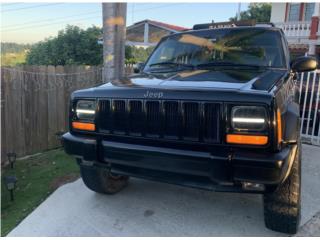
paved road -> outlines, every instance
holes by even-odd
[[[129,187],[116,195],[108,196],[97,194],[88,190],[80,180],[63,186],[57,190],[9,234],[9,236],[283,236],[282,234],[271,231],[264,227],[262,201],[261,196],[257,195],[225,193],[218,193],[192,189],[137,179],[131,179]],[[307,145],[303,145],[302,202],[302,225],[312,218],[320,209],[320,148]]]

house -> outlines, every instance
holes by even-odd
[[[270,21],[274,23],[278,27],[282,28],[288,40],[289,44],[290,52],[294,55],[304,55],[306,52],[310,55],[320,55],[320,26],[319,22],[320,16],[320,2],[311,2],[305,3],[293,2],[289,3],[281,2],[273,2],[272,4],[271,17]]]
[[[146,19],[142,21],[134,23],[134,24],[126,28],[126,40],[125,45],[146,48],[157,45],[161,38],[167,35],[184,31],[189,30],[188,28],[183,27],[156,21]],[[98,40],[98,44],[103,44],[103,37],[101,36]]]
[[[159,42],[162,37],[170,34],[177,33],[188,30],[187,28],[182,27],[157,21],[149,20],[148,19],[133,24],[133,25],[127,27],[126,34],[126,45],[146,48],[151,46],[155,46]]]

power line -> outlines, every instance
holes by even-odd
[[[1,31],[3,32],[8,32],[13,31],[22,30],[30,28],[36,28],[48,26],[64,23],[66,21],[58,21],[58,22],[47,24],[43,24],[37,25],[39,24],[23,27],[19,27],[11,29],[7,29]],[[139,9],[133,12],[142,12],[156,9],[160,8],[169,7],[175,5],[182,5],[186,3],[177,3],[175,4],[167,4],[159,6],[147,8],[141,9]],[[86,18],[74,19],[74,21],[76,21],[90,19],[101,17],[101,15],[97,16],[90,17]],[[78,14],[76,15],[68,16],[63,18],[57,19],[59,20],[67,18],[69,18],[82,15],[83,14]],[[55,19],[51,19],[49,20],[44,20],[46,21],[50,21]],[[93,14],[93,12],[89,14],[85,14],[88,15]],[[95,12],[100,12],[98,11],[97,11]],[[33,22],[35,22],[34,20]]]
[[[64,21],[60,21],[58,22],[49,24],[45,24],[34,26],[23,27],[14,29],[6,30],[2,30],[2,32],[8,32],[13,31],[26,29],[31,28],[36,28],[48,26],[64,23],[66,22]],[[89,19],[96,18],[100,17],[101,19],[101,16],[92,16],[94,17],[81,18],[79,19],[75,19],[72,21],[76,21]]]
[[[33,23],[46,22],[48,22],[53,21],[58,19],[56,18],[51,18],[47,19],[31,21],[22,23],[19,23],[19,26],[25,25],[29,25]],[[60,17],[59,20],[61,19],[65,19],[73,17],[81,16],[90,15],[94,13],[98,13],[102,11],[92,11],[94,12],[89,12],[77,14],[72,15],[63,17]],[[13,25],[2,26],[2,28],[9,28],[14,27],[17,25],[15,24],[11,24]],[[134,15],[134,12],[133,12],[136,7],[134,3],[132,3],[133,8],[132,11],[132,15]],[[13,31],[15,29],[17,28],[12,29]],[[10,29],[8,29],[6,30],[12,30]],[[140,10],[144,10],[142,9],[140,9]],[[147,4],[142,4],[145,5]],[[139,12],[139,8],[138,10]]]
[[[132,4],[138,4],[138,6],[141,6],[146,5],[151,3],[143,3],[137,2]]]
[[[1,7],[5,7],[14,5],[23,4],[21,3],[5,3],[1,5],[3,6]]]
[[[7,9],[2,11],[2,13],[6,12],[17,11],[27,9],[29,9],[41,7],[51,6],[56,5],[63,4],[65,3],[55,3],[51,4],[45,4],[33,6],[19,8]]]
[[[132,22],[134,22],[134,9],[135,5],[136,4],[132,3]]]
[[[148,8],[143,9],[139,9],[134,12],[141,12],[151,10],[160,8],[169,7],[177,5],[183,5],[187,3],[177,3],[175,4],[165,4],[160,6]]]
[[[100,11],[93,11],[91,12],[90,12],[78,14],[68,16],[59,18],[57,19],[58,18],[53,18],[41,20],[39,20],[27,22],[22,23],[17,26],[18,25],[11,25],[5,26],[2,28],[18,27],[19,29],[21,25],[28,25],[32,24],[33,27],[35,25],[31,23],[34,23],[45,22],[57,20],[65,19],[74,17],[79,16],[91,15],[95,13],[102,12]],[[16,28],[12,29],[5,29],[8,30],[15,30]]]

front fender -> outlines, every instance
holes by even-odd
[[[283,138],[284,142],[289,143],[298,143],[300,125],[299,104],[295,103],[297,102],[292,102],[288,105],[284,118],[284,133]]]

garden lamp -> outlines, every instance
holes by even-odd
[[[61,142],[62,138],[62,135],[66,132],[60,131],[59,131],[55,133],[55,135],[57,139],[57,140]]]
[[[13,201],[14,201],[14,199],[13,190],[14,190],[16,186],[17,178],[14,176],[5,176],[4,179],[5,184],[7,189],[10,193],[10,200]]]
[[[14,166],[14,162],[16,161],[16,153],[12,152],[8,153],[7,152],[7,156],[11,167],[12,170]]]

